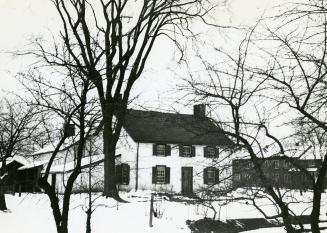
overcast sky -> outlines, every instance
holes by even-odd
[[[59,30],[60,24],[53,6],[49,0],[0,0],[0,27],[2,32],[0,38],[0,96],[5,94],[6,91],[16,91],[20,88],[14,78],[17,73],[26,70],[26,65],[31,63],[32,61],[25,58],[14,58],[8,51],[23,49],[29,42],[29,37],[43,35],[51,31],[55,33]],[[138,82],[135,88],[134,94],[141,93],[140,103],[147,103],[151,100],[150,106],[158,106],[160,102],[160,107],[167,109],[168,103],[166,99],[173,99],[171,94],[178,80],[170,69],[178,69],[174,57],[174,51],[172,46],[166,41],[161,40],[156,46],[152,53],[142,78]],[[267,9],[272,6],[274,1],[264,0],[233,0],[227,8],[218,12],[216,18],[223,24],[229,23],[233,24],[246,23],[251,24]],[[224,41],[218,40],[216,42],[220,47],[219,43],[224,43]]]

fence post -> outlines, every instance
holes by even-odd
[[[150,214],[149,223],[149,227],[153,227],[152,220],[153,222],[153,207],[154,195],[155,194],[151,193],[150,208]]]

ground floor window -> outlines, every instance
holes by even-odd
[[[219,170],[213,167],[208,167],[204,169],[204,184],[215,184],[219,182]]]
[[[240,181],[241,179],[241,178],[240,174],[234,174],[233,177],[234,177],[234,181]]]
[[[157,184],[169,184],[170,182],[170,168],[166,166],[162,165],[158,165],[152,168],[152,183]]]
[[[116,168],[116,178],[117,184],[129,185],[130,173],[130,166],[128,164],[124,163],[123,164],[117,165]]]

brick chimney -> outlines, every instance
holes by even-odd
[[[193,108],[193,115],[196,117],[202,118],[206,117],[206,108],[205,104],[200,104],[198,105],[194,105]]]

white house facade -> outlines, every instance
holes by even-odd
[[[205,105],[195,105],[193,114],[182,114],[135,110],[131,109],[127,111],[121,137],[117,145],[116,156],[116,179],[119,190],[151,190],[160,192],[189,194],[209,188],[224,188],[231,184],[231,179],[225,178],[231,176],[230,158],[234,145],[218,126],[205,116]],[[74,191],[82,191],[90,188],[95,191],[101,191],[103,187],[103,155],[101,149],[101,134],[89,141],[86,151],[92,146],[98,148],[86,154],[82,161],[82,173],[78,178],[74,187]],[[56,183],[57,192],[63,192],[66,181],[74,166],[72,147],[68,150],[61,151],[61,159],[52,167],[49,182]]]

